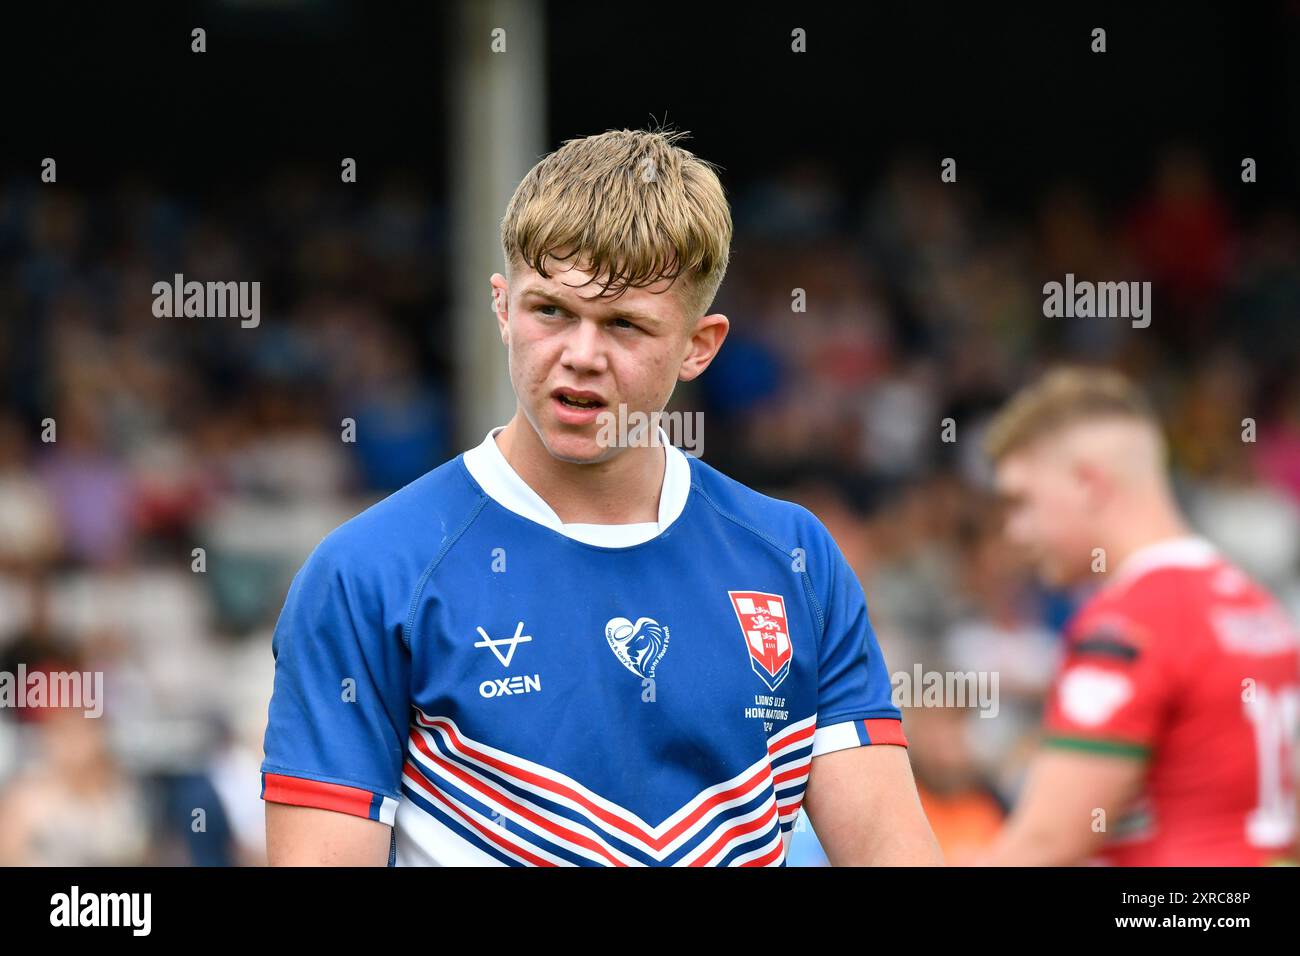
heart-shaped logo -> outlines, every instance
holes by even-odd
[[[611,649],[624,667],[641,678],[653,678],[658,664],[668,650],[669,630],[650,617],[641,617],[634,623],[623,617],[615,617],[608,622],[605,629],[605,635]]]

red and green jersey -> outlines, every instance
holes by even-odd
[[[1296,832],[1296,803],[1293,777],[1300,712],[1300,652],[1294,627],[1272,597],[1200,538],[1178,538],[1143,548],[1121,564],[1111,581],[1082,608],[1067,629],[1065,653],[1050,695],[1044,726],[1047,745],[1123,755],[1145,761],[1144,792],[1118,823],[1113,824],[1100,862],[1129,866],[1262,865],[1278,858],[1293,844]]]

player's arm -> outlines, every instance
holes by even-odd
[[[266,821],[268,862],[272,866],[387,866],[392,829],[384,823],[349,814],[309,807],[266,802]]]
[[[29,843],[37,814],[43,803],[39,789],[29,781],[21,778],[10,786],[7,793],[0,789],[0,867],[16,867],[30,864]]]
[[[809,551],[809,572],[823,601],[824,622],[819,649],[817,726],[803,806],[832,865],[943,865],[942,855],[921,806],[909,763],[900,710],[893,704],[889,674],[869,620],[864,593],[854,573],[824,527],[816,526],[809,535],[816,544]]]
[[[1080,864],[1099,850],[1105,838],[1105,826],[1115,820],[1140,789],[1146,763],[1137,756],[1048,748],[1044,749],[1033,759],[1021,798],[1006,826],[988,852],[974,861],[977,866],[1059,866]]]
[[[832,866],[890,865],[899,866],[943,865],[942,856],[920,803],[905,747],[878,745],[853,747],[823,754],[813,759],[804,802],[805,809]]]
[[[1070,639],[1046,709],[1044,745],[1032,762],[1019,803],[991,850],[975,863],[994,866],[1077,865],[1099,850],[1109,830],[1141,790],[1150,754],[1168,703],[1177,685],[1173,663],[1157,651],[1152,630],[1128,613],[1111,610],[1102,617],[1087,620]]]
[[[398,606],[409,606],[409,596],[400,588],[386,595],[375,566],[358,560],[365,550],[335,532],[319,545],[294,579],[272,639],[275,673],[262,764],[262,797],[266,804],[267,856],[269,865],[386,865],[389,860],[409,718],[409,653],[394,626]]]

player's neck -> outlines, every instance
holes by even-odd
[[[591,464],[579,464],[558,460],[549,453],[531,426],[517,415],[495,438],[507,462],[520,478],[542,498],[565,524],[628,524],[657,521],[660,495],[665,473],[665,449],[659,447],[629,448],[612,460]]]
[[[1108,565],[1112,568],[1117,568],[1127,559],[1143,549],[1162,542],[1188,536],[1194,534],[1179,512],[1170,504],[1163,504],[1136,518],[1118,523],[1110,538],[1107,550]]]

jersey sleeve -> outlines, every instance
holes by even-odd
[[[409,716],[409,653],[400,635],[385,629],[380,589],[351,568],[357,556],[328,536],[294,577],[272,639],[275,675],[264,746],[262,798],[267,801],[332,810],[393,824],[397,806]]]
[[[856,575],[827,531],[818,524],[824,542],[819,551],[828,573],[823,576],[824,586],[813,589],[823,597],[821,608],[824,623],[819,649],[818,711],[812,756],[858,746],[885,744],[907,746],[899,708],[893,705],[889,674],[869,619],[865,596]]]
[[[1152,630],[1131,614],[1110,610],[1082,621],[1068,636],[1062,660],[1049,695],[1043,726],[1043,742],[1049,746],[1143,758],[1149,753],[1172,697],[1174,678],[1172,663],[1162,658]]]

